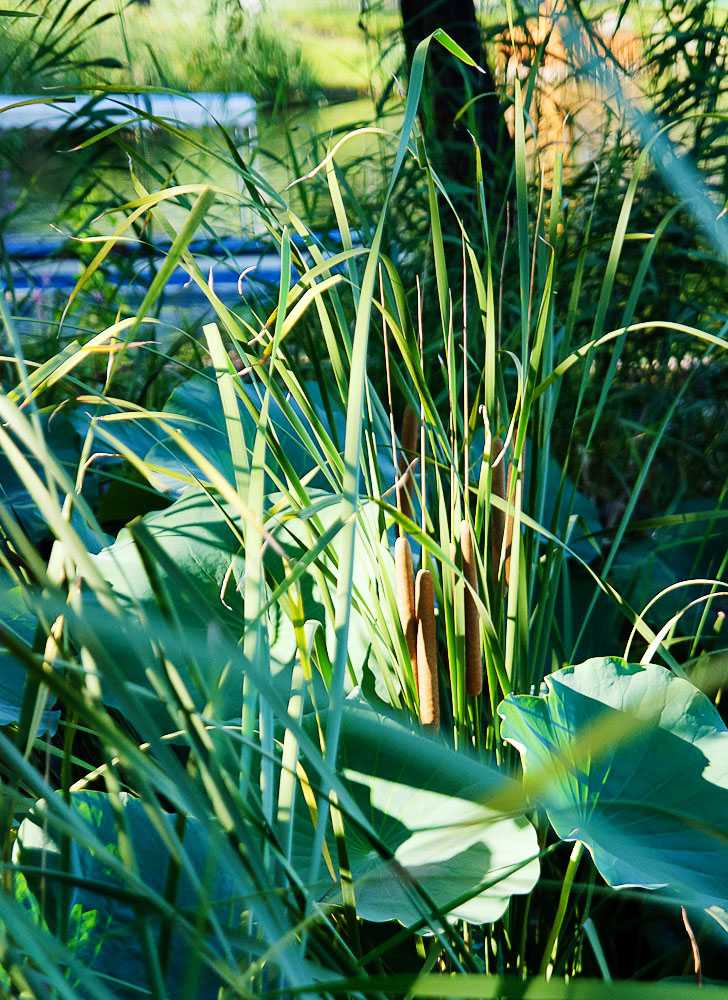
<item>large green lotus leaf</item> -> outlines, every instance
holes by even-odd
[[[94,973],[115,978],[127,985],[121,995],[136,995],[139,988],[150,988],[139,931],[141,913],[150,918],[153,936],[159,935],[159,916],[148,903],[134,904],[132,897],[120,891],[126,887],[122,878],[97,853],[69,838],[69,869],[73,879],[68,896],[62,900],[62,884],[52,874],[60,868],[61,841],[44,817],[44,803],[40,801],[18,830],[15,862],[29,866],[27,878],[29,890],[45,903],[44,917],[51,932],[57,934],[59,904],[69,916],[69,942],[78,961]],[[232,875],[219,861],[220,856],[205,826],[198,820],[188,816],[182,841],[184,850],[199,882],[196,886],[183,868],[180,874],[175,905],[192,920],[201,906],[210,904],[221,921],[236,920],[240,892]],[[147,889],[164,898],[171,854],[140,800],[121,792],[120,797],[125,826],[141,880]],[[119,826],[109,795],[101,792],[79,792],[72,794],[71,807],[94,835],[113,856],[120,857]],[[171,980],[172,993],[181,983],[189,956],[182,940],[175,935],[172,951]],[[216,997],[218,984],[207,981],[200,995]],[[163,815],[162,820],[171,833],[175,817]]]
[[[593,536],[598,534],[602,527],[598,511],[594,502],[576,487],[573,481],[564,474],[561,463],[550,457],[547,465],[544,489],[543,509],[540,518],[542,524],[548,529],[553,530],[557,537],[566,540],[569,548],[587,563],[591,562],[599,552],[599,546]],[[556,503],[560,488],[562,492],[562,501],[557,512]],[[526,502],[535,503],[535,497],[532,501],[527,493]]]
[[[410,925],[432,910],[428,898],[438,910],[474,923],[492,922],[502,916],[512,895],[531,892],[539,877],[538,845],[535,831],[516,806],[523,800],[518,786],[493,768],[420,735],[389,719],[347,703],[344,712],[340,745],[341,776],[380,843],[393,859],[385,856],[351,818],[344,817],[347,853],[354,882],[357,912],[362,918],[377,922],[395,920]],[[298,816],[296,859],[303,874],[310,856],[312,825],[309,816]],[[328,902],[342,899],[337,885],[322,897]],[[333,841],[329,853],[337,857]]]
[[[96,401],[92,404],[81,403],[69,410],[69,419],[81,440],[85,439],[90,431],[93,435],[95,448],[102,452],[101,463],[114,465],[123,461],[118,455],[108,454],[110,442],[102,432],[107,431],[121,445],[141,458],[154,445],[166,437],[164,431],[152,419],[134,418],[117,419],[118,416],[128,412],[124,407],[109,401]]]
[[[23,666],[18,663],[14,656],[0,645],[0,727],[19,722],[23,697],[27,674]],[[28,610],[20,590],[5,572],[0,571],[0,604],[2,620],[14,633],[29,643],[32,641],[37,622],[35,616]],[[55,734],[61,713],[50,709],[53,699],[49,698],[47,702],[48,710],[42,713],[38,735],[46,733]]]
[[[165,414],[187,418],[184,423],[174,421],[188,441],[195,447],[233,484],[234,478],[230,449],[219,391],[212,372],[195,375],[173,391],[164,407]],[[294,471],[300,477],[327,466],[328,459],[318,443],[311,423],[293,398],[286,400],[294,419],[271,396],[268,415],[269,424]],[[171,492],[179,493],[193,474],[204,481],[206,477],[174,441],[164,438],[147,452],[146,459],[156,470],[161,480]],[[331,420],[328,414],[318,385],[314,382],[305,382],[304,387],[309,404],[318,417],[324,431],[341,453],[345,436],[346,420],[343,410],[331,400]],[[255,376],[251,373],[240,377],[240,384],[251,405],[250,410],[241,399],[238,407],[244,439],[251,461],[257,428],[257,419],[253,414],[260,410],[266,389]],[[392,483],[394,478],[390,441],[386,435],[380,434],[378,441],[378,463],[383,482]],[[331,482],[320,470],[308,482],[308,488],[331,489]],[[272,475],[283,476],[280,467],[269,448],[266,458],[267,468]],[[267,476],[267,490],[274,489],[272,477]],[[300,421],[305,437],[299,433],[294,421]]]
[[[160,569],[159,574],[172,599],[191,645],[204,648],[210,623],[218,620],[236,639],[242,635],[242,602],[238,588],[246,566],[230,519],[242,527],[233,509],[215,505],[203,490],[192,488],[166,509],[148,514],[141,520],[175,568],[175,579]],[[372,627],[366,616],[372,587],[376,589],[377,562],[391,558],[376,536],[376,505],[364,505],[361,514],[362,530],[358,536],[355,584],[361,594],[352,612],[348,647],[351,670],[347,680],[347,691],[357,684],[370,685],[374,695],[386,701],[390,700],[377,658],[372,655]],[[159,618],[157,599],[130,531],[123,529],[115,543],[94,557],[97,566],[122,603],[128,604],[130,623],[136,620],[137,603],[154,628],[165,629]],[[214,657],[203,657],[205,686],[196,699],[200,708],[211,699],[218,718],[228,719],[240,716],[241,680]],[[268,612],[270,671],[285,695],[290,689],[290,674],[298,653],[293,626],[282,605],[276,604]],[[305,516],[281,511],[266,525],[293,565],[308,553],[313,543]],[[109,639],[130,683],[148,687],[146,656],[141,654],[132,632],[121,634],[115,621],[108,619]],[[333,625],[327,612],[319,584],[309,568],[298,581],[305,619],[321,621],[332,659],[335,640]],[[317,508],[323,530],[334,525],[339,514],[337,499],[326,494]],[[264,559],[271,589],[283,579],[283,564],[272,546],[268,546]],[[184,664],[184,652],[168,628],[162,632],[165,647],[177,665]],[[329,574],[329,585],[335,591],[335,567],[328,553],[320,555],[320,564]],[[148,706],[166,732],[170,717],[163,705],[155,706]],[[179,667],[189,688],[190,681],[185,669]]]
[[[170,560],[195,583],[197,589],[211,604],[223,607],[220,594],[223,580],[240,549],[240,543],[224,513],[209,498],[203,490],[191,488],[183,496],[165,509],[147,514],[142,519],[144,525],[155,539],[161,544]],[[129,598],[133,597],[143,603],[154,599],[154,593],[144,568],[141,557],[130,532],[123,528],[114,543],[95,556],[96,565],[118,595]],[[235,604],[237,599],[234,582],[225,595],[226,604]]]
[[[188,441],[193,445],[232,483],[234,479],[231,454],[220,397],[214,376],[202,374],[193,377],[175,389],[164,407],[165,414],[182,416],[191,419],[192,423],[177,424]],[[325,461],[320,451],[313,456],[304,444],[288,416],[272,398],[269,407],[269,420],[287,457],[298,475],[302,476]],[[173,441],[163,440],[148,452],[147,461],[157,468],[169,490],[178,491],[191,474],[206,478]],[[258,422],[241,400],[238,409],[249,456],[251,460]],[[258,380],[249,375],[241,379],[241,384],[255,411],[260,409],[265,390]],[[314,384],[307,384],[306,388],[313,406],[329,435],[331,430],[318,389]],[[311,438],[315,440],[311,426],[294,400],[289,400],[289,404]],[[339,412],[335,421],[342,443],[345,426],[344,415]],[[280,467],[269,452],[267,460],[270,471],[280,476]],[[314,485],[325,485],[325,477],[319,474]]]
[[[392,659],[391,631],[400,625],[387,619],[386,602],[379,590],[378,580],[384,575],[394,581],[394,565],[387,536],[379,534],[379,511],[376,504],[364,502],[359,506],[353,576],[354,597],[351,613],[347,646],[350,669],[346,683],[346,692],[351,691],[354,685],[360,684],[369,701],[392,703],[390,688],[398,686]],[[267,525],[293,564],[307,554],[314,542],[307,519],[284,511],[269,520]],[[322,625],[329,654],[333,660],[336,641],[333,616],[327,613],[321,586],[312,573],[308,573],[300,582],[306,620],[316,619]],[[325,531],[334,526],[339,515],[339,499],[331,495],[314,491],[320,505],[317,514],[321,527]],[[319,560],[332,600],[335,595],[337,570],[330,551],[338,548],[335,540]],[[281,566],[274,553],[270,552],[266,563],[273,580],[282,580]],[[377,612],[376,600],[381,604],[382,614]],[[389,685],[384,678],[385,671],[389,678]]]
[[[239,672],[228,670],[224,659],[204,654],[211,623],[217,622],[234,634],[241,632],[242,600],[235,586],[245,570],[238,537],[227,518],[236,519],[230,509],[220,510],[201,489],[190,489],[166,509],[145,515],[141,521],[174,567],[174,578],[160,565],[157,573],[175,607],[176,614],[185,629],[182,638],[161,620],[157,598],[131,533],[123,528],[114,544],[94,556],[96,565],[129,615],[129,629],[121,631],[115,620],[97,610],[94,624],[98,632],[107,626],[117,664],[123,668],[128,682],[148,689],[147,669],[149,653],[144,652],[143,634],[138,625],[137,605],[152,631],[162,640],[168,656],[175,662],[199,710],[210,701],[212,710],[218,719],[240,718],[242,682]],[[269,614],[272,672],[276,674],[291,662],[295,646],[291,627],[277,606]],[[149,699],[145,705],[163,733],[169,731],[170,717],[166,707]],[[186,647],[203,652],[196,659],[204,674],[195,684],[185,666]],[[118,707],[112,691],[104,696],[108,704]]]
[[[526,789],[533,801],[543,805],[557,834],[565,840],[584,842],[605,880],[612,886],[658,889],[683,905],[723,909],[728,903],[728,732],[713,704],[697,688],[658,665],[635,665],[616,658],[597,658],[558,671],[546,678],[546,696],[509,696],[499,705],[503,738],[518,748],[524,765]]]

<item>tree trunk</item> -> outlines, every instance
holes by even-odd
[[[436,169],[443,179],[462,185],[471,185],[474,178],[474,148],[468,130],[472,132],[481,150],[485,180],[492,184],[500,171],[501,154],[506,149],[504,123],[492,73],[488,69],[473,0],[400,0],[405,45],[409,66],[419,42],[438,28],[445,30],[485,72],[480,72],[462,63],[436,42],[431,45],[428,53],[424,92],[420,107],[420,119]],[[473,99],[477,98],[455,124],[454,119],[460,109]]]

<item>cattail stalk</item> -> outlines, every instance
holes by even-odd
[[[415,603],[415,591],[412,555],[409,541],[403,537],[398,537],[395,542],[395,570],[397,603],[401,625],[406,640],[415,686],[418,690],[417,647],[417,635],[418,627]]]
[[[480,618],[471,588],[478,594],[478,584],[471,529],[467,520],[463,519],[461,523],[460,537],[463,571],[466,583],[470,585],[465,587],[464,601],[465,637],[466,693],[471,696],[480,696],[483,686],[483,676],[481,646],[481,631]]]
[[[397,489],[397,504],[400,511],[404,516],[411,518],[412,513],[413,481],[411,470],[412,463],[416,456],[418,440],[419,421],[411,407],[406,405],[403,414],[400,437],[401,448],[398,465],[400,478]]]
[[[418,684],[420,707],[420,717],[422,724],[435,730],[439,730],[440,720],[436,645],[436,632],[434,610],[434,589],[431,573],[427,570],[420,570],[416,577],[415,598],[418,624],[417,641]]]
[[[505,528],[505,513],[491,504],[489,529],[491,556],[494,576],[497,580],[499,568]],[[501,454],[501,460],[491,469],[491,495],[506,500],[506,457],[502,454],[505,447],[501,438],[495,438],[492,443],[490,451],[491,466]]]
[[[380,297],[382,310],[383,340],[387,395],[389,410],[389,416],[393,469],[396,470],[398,466],[394,422],[391,382],[390,364],[385,303],[383,284],[382,267],[380,262],[379,271]],[[397,483],[395,481],[395,502],[399,508],[399,492]],[[400,526],[399,533],[403,531]]]
[[[504,560],[504,578],[505,586],[508,587],[510,583],[511,557],[514,528],[514,520],[515,488],[514,475],[516,474],[514,465],[510,464],[508,474],[508,480],[506,494],[508,498],[509,508],[505,521],[504,536],[505,551]]]

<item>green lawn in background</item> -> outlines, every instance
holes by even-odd
[[[400,17],[394,5],[367,15],[367,30],[373,37],[368,46],[365,33],[359,25],[360,17],[358,0],[309,0],[305,5],[291,0],[283,0],[280,6],[281,18],[286,27],[288,36],[299,44],[312,69],[316,83],[323,91],[353,89],[360,93],[368,92],[372,78],[376,79],[380,49],[399,27]],[[395,69],[388,58],[383,71]]]
[[[113,0],[96,0],[86,8],[81,4],[73,18],[73,31],[78,37],[104,14],[119,14],[94,27],[72,54],[76,67],[41,67],[26,56],[35,46],[22,43],[31,30],[32,19],[23,18],[13,22],[0,42],[0,56],[20,47],[18,59],[0,58],[0,64],[12,66],[0,83],[0,91],[35,92],[44,84],[63,83],[164,86],[193,91],[246,91],[262,101],[309,101],[330,97],[366,95],[385,76],[397,70],[397,58],[386,60],[382,71],[376,72],[382,49],[400,24],[396,5],[367,14],[367,34],[359,24],[360,16],[358,0],[308,0],[303,4],[288,0],[263,5],[261,13],[246,15],[241,25],[232,28],[228,8],[222,1],[190,0],[182,5],[172,0],[151,0],[150,4],[117,5]],[[100,57],[112,57],[122,64],[120,68],[79,65]],[[27,0],[15,6],[26,9]]]
[[[22,18],[12,22],[0,40],[0,65],[12,66],[0,80],[1,91],[36,92],[42,84],[61,83],[163,86],[192,91],[246,91],[262,102],[310,103],[323,99],[379,93],[392,75],[402,73],[403,47],[396,39],[400,18],[397,0],[374,0],[362,17],[359,0],[265,0],[259,13],[246,14],[240,27],[231,27],[230,13],[234,5],[223,0],[151,0],[148,6],[140,3],[117,4],[116,0],[93,0],[87,4],[76,0],[57,29],[72,21],[71,34],[79,35],[93,24],[93,30],[72,53],[73,66],[44,67],[43,71],[26,56],[35,46],[21,44],[31,29],[32,19]],[[505,17],[505,4],[488,0],[480,4],[480,15],[485,25],[501,24]],[[639,24],[634,24],[634,12],[630,12],[630,26],[644,33],[655,8],[648,4],[639,7]],[[121,62],[121,68],[97,67],[86,63],[100,57],[111,57]],[[611,8],[587,4],[584,11],[591,17]],[[17,9],[31,9],[30,0],[15,0]],[[20,42],[20,58],[4,58]],[[45,0],[38,0],[33,9],[42,9]]]

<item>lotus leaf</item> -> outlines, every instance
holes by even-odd
[[[0,646],[0,727],[19,722],[27,673],[15,657]],[[28,610],[19,587],[13,585],[12,581],[4,572],[0,572],[0,598],[5,622],[16,635],[28,642],[32,641],[37,622],[34,616]],[[38,735],[42,735],[47,732],[53,735],[56,731],[60,715],[59,711],[51,710],[53,699],[49,697],[47,701],[47,710],[42,713]]]
[[[565,840],[584,842],[605,880],[614,887],[642,887],[661,890],[665,896],[682,904],[720,911],[728,902],[728,732],[713,704],[696,687],[657,664],[635,665],[616,658],[597,658],[557,671],[545,679],[545,696],[509,696],[501,703],[502,737],[518,748],[524,765],[526,790],[533,801],[543,805],[557,834]]]
[[[340,749],[341,775],[377,840],[376,844],[356,822],[345,817],[346,844],[359,916],[372,921],[396,920],[409,925],[435,909],[474,923],[492,922],[503,916],[511,895],[531,892],[539,877],[538,845],[535,830],[517,808],[524,803],[518,786],[493,768],[409,730],[392,720],[347,703],[343,719]],[[307,816],[299,817],[297,851],[302,868],[307,860],[313,828]],[[322,898],[331,901],[342,898],[337,885]],[[332,843],[331,857],[337,856]]]
[[[69,870],[71,877],[69,897],[62,901],[63,883],[52,875],[60,869],[61,841],[45,817],[45,803],[39,801],[31,815],[19,826],[15,857],[19,864],[29,866],[28,888],[44,902],[44,917],[53,933],[58,933],[58,906],[69,907],[68,942],[84,966],[97,975],[119,979],[120,996],[136,996],[139,989],[149,988],[141,929],[145,917],[155,936],[160,932],[160,912],[150,900],[164,898],[171,853],[140,800],[121,792],[119,802],[123,811],[124,825],[143,886],[139,898],[127,891],[127,883],[100,853],[70,838]],[[176,895],[177,908],[194,920],[195,914],[208,907],[223,920],[234,918],[239,909],[235,879],[219,862],[219,854],[204,823],[188,816],[182,843],[193,877],[181,870]],[[72,808],[89,833],[114,858],[120,855],[119,823],[109,795],[101,792],[76,792],[71,799]],[[191,955],[175,931],[171,967],[172,994],[178,989]],[[199,995],[215,998],[219,983],[206,982]],[[173,816],[161,816],[169,838],[174,824]]]
[[[240,671],[230,671],[226,662],[206,653],[210,623],[220,623],[235,640],[242,634],[242,600],[237,588],[246,570],[238,536],[242,528],[238,514],[228,506],[215,504],[202,489],[190,488],[168,508],[145,515],[141,522],[167,557],[167,567],[158,567],[158,576],[174,602],[177,619],[185,625],[183,634],[178,634],[161,619],[156,596],[131,532],[123,528],[115,543],[92,558],[120,601],[128,607],[129,628],[122,634],[116,620],[96,609],[93,614],[96,631],[108,632],[108,643],[130,682],[148,689],[149,641],[145,634],[161,642],[175,663],[185,663],[191,650],[197,650],[201,670],[196,698],[199,709],[210,701],[218,719],[240,718],[242,681]],[[392,557],[376,535],[376,506],[363,506],[354,584],[361,595],[353,608],[348,645],[351,668],[347,691],[361,682],[373,696],[388,702],[390,696],[382,675],[382,661],[371,654],[373,639],[367,616],[378,565]],[[273,605],[268,611],[270,670],[284,695],[290,690],[290,673],[298,652],[292,623],[283,603]],[[292,567],[308,553],[314,541],[308,515],[286,509],[267,521],[268,528]],[[335,640],[333,623],[326,611],[319,583],[309,567],[298,580],[305,619],[322,623],[331,658]],[[324,493],[316,507],[323,530],[335,526],[339,508],[336,498]],[[272,545],[267,548],[264,558],[270,589],[284,580],[283,563]],[[148,706],[164,733],[170,729],[169,714],[163,702],[150,700]],[[335,567],[329,551],[318,556],[322,572],[329,573],[329,586],[335,590]],[[183,670],[186,685],[194,693],[194,685]],[[381,642],[381,650],[386,653],[387,643]]]
[[[219,392],[212,373],[206,373],[189,379],[174,390],[164,408],[165,414],[182,416],[189,421],[178,425],[189,442],[195,447],[232,483],[234,479],[230,449]],[[312,425],[296,402],[288,398],[291,416],[272,398],[269,409],[270,425],[284,453],[298,476],[302,477],[316,468],[326,466],[327,458],[317,441]],[[179,494],[193,474],[205,480],[204,476],[174,442],[163,439],[148,451],[147,460],[156,470],[167,488]],[[253,414],[261,407],[266,388],[256,379],[249,375],[241,379],[241,386],[249,401],[250,409],[241,401],[238,406],[244,439],[251,459],[258,423]],[[320,421],[324,432],[341,448],[345,435],[345,415],[341,409],[333,407],[333,426],[327,414],[319,387],[310,381],[303,386],[309,402]],[[378,460],[382,477],[388,484],[394,480],[390,446],[386,437],[381,437]],[[331,485],[322,471],[318,472],[308,486],[331,489]],[[269,450],[266,467],[273,476],[282,476],[280,466]],[[299,420],[307,439],[298,432],[294,421]],[[268,490],[272,489],[272,479],[268,477]]]

